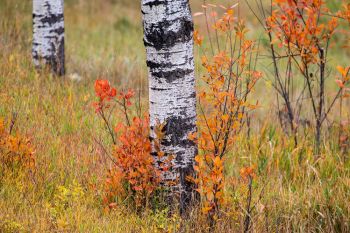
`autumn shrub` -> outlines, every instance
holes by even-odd
[[[271,2],[269,7],[264,6],[262,2],[256,2],[258,11],[253,9],[253,3],[245,1],[253,12],[264,29],[269,42],[267,46],[272,60],[274,77],[272,82],[273,86],[276,91],[277,100],[282,101],[282,106],[278,101],[278,115],[281,126],[285,129],[290,128],[284,132],[290,132],[294,135],[295,147],[298,143],[298,129],[305,121],[314,128],[315,142],[315,155],[320,152],[322,140],[322,128],[330,113],[339,99],[343,90],[345,83],[341,83],[337,79],[338,89],[333,95],[333,87],[325,82],[330,75],[329,69],[333,68],[329,62],[333,54],[334,42],[337,35],[342,32],[339,27],[339,20],[348,18],[348,9],[349,5],[344,5],[344,11],[332,12],[327,6],[327,2],[322,0],[276,0]],[[305,113],[307,109],[311,109],[311,119],[303,119],[304,117],[308,118]]]
[[[147,206],[151,196],[156,190],[160,181],[160,168],[154,167],[154,159],[151,154],[151,144],[149,138],[149,117],[133,116],[132,118],[129,111],[132,106],[132,99],[135,91],[129,90],[125,92],[117,90],[111,86],[107,80],[97,80],[95,83],[95,92],[98,98],[98,102],[94,103],[96,112],[104,122],[114,145],[110,158],[112,162],[112,167],[108,169],[107,176],[105,183],[105,195],[103,201],[111,210],[119,204],[123,202],[130,203],[136,207],[143,207]],[[120,122],[113,128],[111,121],[111,115],[116,113],[112,110],[115,110],[124,116],[124,121]]]
[[[4,119],[0,119],[0,154],[1,172],[1,176],[4,175],[5,171],[9,170],[13,171],[17,171],[21,169],[33,169],[35,165],[35,158],[34,154],[35,150],[30,140],[26,137],[19,134],[12,134],[13,124],[9,127],[10,129],[6,131]]]
[[[109,205],[111,207],[118,203],[117,197],[124,199],[124,200],[130,198],[135,202],[136,206],[146,206],[151,194],[157,189],[159,181],[160,173],[154,166],[154,160],[151,154],[151,145],[149,139],[149,121],[147,117],[142,119],[135,117],[132,121],[130,126],[119,125],[120,136],[118,138],[118,144],[115,148],[113,154],[115,161],[115,165],[114,169],[109,170],[108,177],[106,181],[107,196],[105,200]]]
[[[201,197],[202,212],[208,216],[210,224],[219,218],[225,206],[225,177],[224,166],[226,155],[231,151],[237,136],[241,131],[249,112],[256,108],[257,104],[250,103],[249,98],[257,81],[262,77],[262,73],[256,70],[256,60],[258,43],[247,38],[248,31],[243,20],[236,18],[235,10],[238,4],[228,8],[211,4],[203,5],[203,12],[195,13],[195,16],[203,16],[208,26],[207,29],[209,48],[205,48],[203,41],[205,37],[198,31],[195,32],[194,39],[202,54],[202,65],[204,69],[204,74],[200,81],[201,86],[198,92],[199,113],[198,114],[198,135],[190,135],[190,138],[198,143],[199,149],[199,153],[195,159],[196,163],[195,170],[198,174],[194,179]],[[219,17],[220,8],[223,8],[223,13]]]

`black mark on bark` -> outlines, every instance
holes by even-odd
[[[144,42],[145,46],[150,46],[155,48],[156,50],[167,49],[174,46],[177,43],[184,43],[192,40],[193,25],[192,21],[191,21],[186,18],[181,18],[174,21],[163,21],[155,24],[150,25],[149,27],[145,29],[145,37]],[[177,20],[179,24],[179,30],[177,31],[168,30],[170,26],[176,23]]]
[[[184,78],[185,75],[188,75],[194,72],[192,69],[181,69],[180,68],[170,71],[163,71],[161,70],[156,72],[152,72],[152,75],[158,78],[164,78],[169,83],[171,83],[180,79]]]

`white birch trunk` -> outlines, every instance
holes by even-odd
[[[185,179],[186,177],[193,174],[194,157],[197,153],[197,148],[195,144],[188,139],[188,135],[192,132],[196,131],[196,101],[194,68],[193,47],[193,22],[188,0],[142,0],[142,7],[144,30],[144,42],[147,54],[147,65],[149,69],[149,91],[150,113],[151,141],[155,136],[154,129],[159,121],[161,123],[166,123],[165,130],[165,139],[162,143],[162,151],[169,155],[174,155],[173,166],[171,170],[162,175],[165,181],[175,181],[177,185],[172,187],[173,193],[180,194],[180,210],[184,210],[193,197],[193,185]],[[159,163],[158,159],[155,155],[156,163]]]
[[[64,75],[65,71],[64,62],[65,64],[64,47],[64,4],[63,0],[33,0],[33,43],[32,54],[34,63],[36,67],[40,67],[43,65],[47,65],[51,67],[52,72],[58,75]]]

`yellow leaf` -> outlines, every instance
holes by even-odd
[[[206,214],[213,208],[209,206],[207,207],[203,207],[202,210],[203,213]]]
[[[222,115],[221,118],[224,122],[227,122],[229,118],[229,115],[225,114],[226,115]]]

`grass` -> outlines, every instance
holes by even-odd
[[[36,167],[34,171],[8,171],[0,179],[0,232],[176,232],[181,224],[185,232],[206,232],[205,219],[194,215],[186,220],[181,220],[177,215],[169,216],[165,210],[146,210],[140,214],[122,206],[111,212],[106,212],[102,203],[102,187],[109,162],[96,140],[101,140],[107,145],[111,144],[101,122],[93,112],[93,81],[99,77],[108,78],[112,83],[121,87],[130,86],[143,91],[143,100],[147,103],[147,75],[138,4],[127,1],[108,1],[102,5],[98,0],[82,1],[67,1],[66,13],[67,65],[68,74],[77,73],[83,78],[80,82],[52,77],[47,71],[38,72],[33,68],[30,55],[31,45],[31,11],[29,1],[18,1],[0,0],[0,14],[2,18],[0,30],[0,117],[9,121],[13,112],[18,114],[14,132],[26,135],[31,139],[36,151]],[[253,202],[257,204],[252,214],[253,232],[350,232],[350,167],[349,152],[343,154],[337,147],[337,128],[329,132],[321,156],[316,159],[313,154],[313,139],[310,134],[295,149],[291,139],[285,137],[276,124],[269,98],[266,98],[261,111],[257,110],[252,133],[249,138],[244,130],[226,159],[227,186],[227,211],[217,226],[216,232],[242,232],[247,194],[247,184],[240,178],[239,171],[244,166],[255,164],[258,173],[253,183]],[[261,97],[266,84],[262,82],[255,94],[256,98]],[[349,59],[349,54],[338,53],[340,58]],[[193,1],[197,10],[200,1]]]

